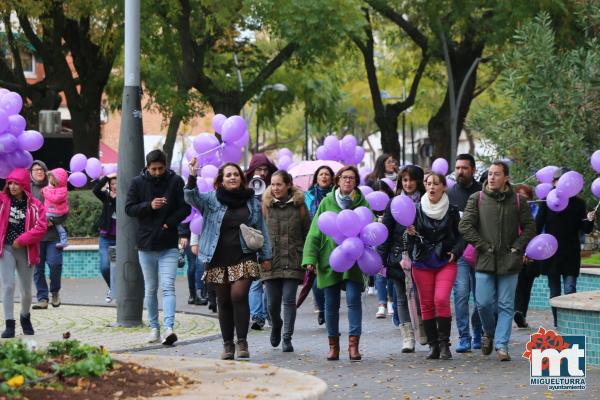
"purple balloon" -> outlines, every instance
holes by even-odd
[[[197,185],[199,192],[204,193],[206,193],[212,191],[212,188],[204,178],[200,177],[196,179]]]
[[[357,237],[349,237],[344,240],[340,246],[341,248],[352,260],[354,263],[363,253],[364,249],[364,245],[362,241]]]
[[[355,137],[351,135],[347,135],[342,138],[342,139],[340,143],[340,148],[342,156],[343,156],[347,159],[353,159],[354,157],[357,145],[357,141]]]
[[[34,130],[25,131],[17,137],[19,146],[23,150],[32,152],[39,150],[43,145],[44,139],[41,133]]]
[[[10,115],[8,118],[8,132],[15,136],[19,136],[24,130],[26,126],[26,120],[21,115],[17,114],[15,115]]]
[[[540,261],[548,259],[552,257],[556,252],[558,248],[558,244],[557,240],[553,235],[549,234],[541,234],[534,237],[527,245],[525,254],[529,258]]]
[[[536,172],[535,176],[537,180],[541,183],[552,183],[553,181],[555,172],[559,170],[560,168],[556,166],[547,166],[543,168],[542,168]]]
[[[336,224],[338,231],[347,237],[353,237],[359,234],[361,229],[360,225],[356,223],[357,217],[353,210],[343,210],[337,215]]]
[[[290,166],[293,162],[293,161],[289,156],[285,155],[283,156],[281,156],[278,161],[278,169],[287,171]]]
[[[396,183],[389,178],[384,178],[380,180],[382,181],[390,188],[392,192],[395,192],[396,190]]]
[[[559,196],[556,189],[552,189],[548,194],[546,198],[547,206],[552,210],[556,212],[560,212],[564,210],[567,206],[570,198]]]
[[[359,172],[360,178],[360,184],[363,185],[364,185],[365,180],[366,176],[370,174],[372,172],[370,168],[365,166],[365,167],[360,168]]]
[[[377,222],[372,222],[363,228],[360,234],[360,238],[366,246],[378,246],[384,243],[388,236],[388,230],[384,224]]]
[[[29,152],[21,150],[15,150],[15,151],[6,155],[6,158],[13,168],[28,168],[32,165],[33,159],[32,155]]]
[[[364,206],[360,206],[353,210],[356,215],[358,218],[358,224],[360,225],[361,229],[373,222],[373,215],[372,211],[368,208]]]
[[[369,247],[365,247],[364,251],[362,255],[357,262],[360,268],[365,274],[370,275],[374,275],[378,273],[382,268],[383,264],[381,257],[378,252],[373,249]]]
[[[70,161],[70,170],[72,173],[75,172],[81,172],[85,169],[87,162],[87,158],[84,154],[78,153],[73,156]]]
[[[12,168],[10,164],[6,158],[1,154],[0,155],[0,178],[6,178],[10,173],[12,170]]]
[[[94,180],[98,178],[102,172],[102,168],[101,163],[97,158],[92,157],[87,160],[85,171],[90,178]]]
[[[87,181],[87,176],[82,172],[74,172],[69,176],[68,180],[71,185],[77,188],[80,188],[86,185]]]
[[[193,139],[193,144],[194,148],[199,155],[207,155],[217,151],[220,145],[219,140],[213,134],[207,133],[202,133]]]
[[[383,192],[379,191],[375,191],[365,196],[366,199],[373,210],[377,211],[381,211],[385,210],[390,199],[389,199],[388,195]]]
[[[340,245],[342,244],[347,237],[339,232],[335,234],[331,236],[331,237],[335,244]]]
[[[359,186],[360,191],[362,192],[363,196],[366,196],[373,192],[373,189],[371,187],[367,186]]]
[[[246,122],[240,115],[235,115],[228,118],[222,125],[222,133],[221,131],[222,138],[225,143],[232,143],[240,139],[244,134],[247,129]]]
[[[223,149],[222,152],[221,157],[223,162],[228,162],[237,163],[241,160],[242,156],[242,149],[232,144],[226,144]]]
[[[4,135],[0,135],[0,153],[11,153],[15,151],[19,146],[18,139],[13,136],[9,134],[2,134]]]
[[[536,196],[540,199],[544,199],[548,196],[549,192],[553,189],[553,185],[550,183],[541,183],[536,186],[535,190]]]
[[[404,226],[410,226],[414,222],[416,214],[416,208],[411,198],[403,194],[393,198],[390,207],[393,218],[400,224]]]
[[[186,149],[185,154],[185,158],[187,161],[191,161],[192,159],[192,158],[196,157],[196,152],[194,148],[192,147],[190,147]]]
[[[211,124],[212,127],[215,132],[220,133],[221,133],[222,127],[227,118],[225,115],[221,114],[216,114],[213,118]]]
[[[241,138],[234,142],[233,143],[234,146],[241,148],[247,146],[250,136],[249,137],[249,132],[246,130],[242,136]]]
[[[446,175],[448,171],[449,167],[448,162],[446,159],[442,158],[437,158],[433,163],[431,168],[432,172],[434,172],[438,173],[442,175]]]
[[[340,246],[335,248],[332,252],[329,257],[329,263],[331,268],[336,272],[342,273],[347,271],[353,266],[354,262],[348,254]]]
[[[21,96],[15,92],[10,92],[0,97],[0,108],[4,110],[8,115],[18,114],[21,110],[23,104]]]
[[[218,174],[218,168],[213,165],[207,165],[203,167],[202,167],[200,175],[204,178],[212,178],[214,179]]]
[[[365,152],[364,148],[360,146],[356,146],[354,155],[352,160],[352,164],[357,164],[361,163],[364,157],[365,153]]]
[[[449,189],[455,186],[456,185],[456,181],[452,178],[446,178],[446,181],[448,189]]]
[[[327,154],[327,152],[324,146],[322,145],[318,147],[316,151],[316,158],[319,160],[326,160]]]
[[[568,171],[561,176],[558,181],[556,185],[556,189],[559,194],[563,197],[571,197],[575,196],[583,189],[584,183],[584,179],[582,175],[576,171]]]
[[[278,158],[280,158],[284,156],[288,156],[291,159],[293,159],[293,155],[292,151],[287,148],[282,148],[282,149],[278,151]]]
[[[103,165],[103,175],[106,176],[117,172],[117,164],[113,164],[107,164]]]
[[[592,155],[590,160],[592,168],[596,171],[595,172],[600,174],[600,150],[596,150]]]
[[[9,122],[8,115],[5,110],[1,109],[0,110],[0,134],[5,131],[9,128]]]
[[[203,221],[203,216],[198,213],[191,221],[189,227],[191,232],[195,234],[200,235],[202,231]]]
[[[591,190],[592,194],[598,198],[600,198],[600,178],[596,178],[592,183],[591,186]]]
[[[339,233],[337,229],[336,221],[338,216],[339,215],[332,211],[326,211],[319,215],[317,222],[317,225],[320,231],[325,235],[332,236]]]
[[[340,143],[336,136],[330,135],[325,138],[324,142],[324,146],[326,153],[326,159],[332,160],[336,160],[340,158]]]

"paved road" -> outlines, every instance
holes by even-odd
[[[391,319],[378,320],[374,317],[376,304],[375,296],[364,296],[363,301],[363,335],[361,339],[361,349],[364,359],[359,363],[349,363],[347,356],[347,336],[342,336],[342,348],[341,361],[328,363],[325,358],[328,347],[325,328],[318,326],[309,300],[299,309],[294,340],[295,353],[283,353],[269,345],[269,331],[252,331],[249,337],[252,362],[270,364],[312,374],[325,380],[329,386],[326,399],[370,399],[478,398],[542,399],[563,398],[589,399],[600,398],[600,368],[588,367],[587,374],[588,389],[584,392],[551,392],[544,386],[529,387],[529,362],[519,356],[534,329],[514,329],[510,351],[514,361],[501,364],[494,356],[484,357],[479,351],[462,355],[454,353],[453,361],[430,361],[424,359],[426,348],[419,345],[417,353],[402,355],[399,330],[393,326]],[[86,279],[66,279],[64,286],[64,301],[92,304],[103,304],[104,290],[100,280]],[[220,338],[210,341],[143,351],[142,354],[155,354],[209,358],[218,358],[221,351]],[[186,305],[187,293],[184,279],[177,279],[178,310],[211,314],[205,307]],[[543,326],[547,328],[551,327],[551,313],[547,310],[533,310],[530,316],[530,322],[533,327]],[[347,332],[346,312],[342,309],[341,322],[342,333]],[[453,341],[457,342],[455,326],[453,322]]]

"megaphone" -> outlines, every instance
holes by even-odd
[[[266,189],[266,183],[260,176],[256,175],[249,181],[248,187],[254,189],[255,195],[259,196],[263,194]]]

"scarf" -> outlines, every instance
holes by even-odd
[[[357,195],[355,190],[350,194],[346,195],[342,195],[340,190],[339,188],[335,190],[335,198],[337,203],[342,210],[349,209],[353,203],[356,196]]]
[[[230,190],[225,189],[221,186],[219,186],[216,191],[216,197],[219,202],[231,208],[238,208],[246,205],[249,200],[254,196],[254,189],[241,188]]]
[[[446,193],[444,193],[441,199],[436,204],[432,204],[429,199],[426,195],[422,196],[421,201],[421,208],[426,215],[430,218],[435,220],[439,220],[443,219],[447,212],[449,208],[449,199]]]
[[[385,173],[385,178],[388,178],[395,182],[398,180],[398,174],[395,172],[391,173]]]
[[[315,201],[313,201],[310,205],[310,210],[311,216],[314,216],[321,202],[325,197],[332,189],[331,187],[323,188],[322,188],[317,184],[316,184],[312,187],[311,191],[314,195]]]
[[[420,202],[422,196],[420,192],[417,190],[411,194],[407,194],[406,192],[402,191],[402,193],[411,198],[411,199],[415,204]]]

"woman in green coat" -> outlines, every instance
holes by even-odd
[[[332,270],[329,264],[329,257],[331,253],[337,246],[333,239],[320,231],[317,225],[318,218],[323,212],[330,211],[338,213],[345,209],[354,209],[360,206],[370,207],[358,187],[360,179],[358,171],[354,166],[347,166],[340,169],[337,173],[334,180],[335,184],[333,191],[328,194],[321,203],[314,217],[305,243],[302,264],[309,270],[316,272],[318,287],[324,289],[325,297],[325,317],[329,340],[329,352],[327,360],[339,360],[339,314],[341,290],[346,290],[346,301],[348,309],[349,329],[349,355],[351,361],[359,361],[361,357],[359,350],[359,342],[362,325],[362,315],[361,294],[364,284],[362,272],[356,264],[349,270],[343,273],[339,273]]]

